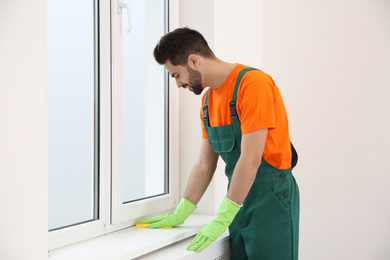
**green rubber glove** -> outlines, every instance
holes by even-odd
[[[175,210],[175,212],[173,213],[168,214],[140,221],[140,224],[149,224],[147,228],[156,228],[170,226],[174,226],[179,225],[184,223],[184,222],[197,207],[196,205],[184,198],[182,198],[182,199]]]
[[[224,233],[228,227],[232,222],[241,207],[228,199],[224,198],[223,202],[221,204],[220,208],[218,212],[218,217],[213,220],[201,229],[197,235],[194,239],[189,245],[186,249],[190,251],[195,251],[200,252],[215,241],[218,237]]]

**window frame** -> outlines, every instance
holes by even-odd
[[[112,135],[115,130],[112,126],[114,79],[112,72],[116,69],[115,60],[112,56],[112,51],[115,43],[112,43],[112,34],[114,23],[114,16],[119,0],[97,0],[98,6],[99,55],[98,59],[99,77],[99,142],[99,170],[99,192],[98,219],[84,223],[48,232],[48,249],[51,250],[103,235],[132,226],[142,218],[154,215],[162,214],[171,210],[177,205],[179,198],[179,130],[178,93],[172,86],[176,83],[167,75],[169,84],[167,93],[169,102],[168,117],[168,157],[169,194],[163,195],[125,204],[114,202],[113,198],[121,197],[120,191],[122,184],[118,185],[118,178],[113,175],[113,142]],[[169,31],[179,26],[179,15],[178,0],[167,0],[166,4],[169,24]],[[139,212],[134,215],[134,211]]]
[[[112,107],[112,216],[111,223],[116,224],[128,221],[133,225],[139,220],[140,216],[152,215],[156,212],[162,212],[170,209],[174,207],[175,199],[172,189],[168,189],[168,193],[148,198],[144,198],[140,200],[127,203],[122,203],[122,158],[120,146],[122,143],[121,139],[122,124],[121,126],[122,118],[122,66],[122,36],[125,32],[126,28],[122,28],[122,20],[127,18],[125,16],[117,15],[119,12],[117,3],[113,1],[111,6],[112,12],[112,24],[111,28],[112,50],[112,98],[113,102]],[[165,91],[165,98],[169,105],[169,95],[168,77],[165,67],[165,83],[168,87]],[[173,187],[174,184],[169,175],[169,167],[170,163],[163,169],[168,172],[168,187]],[[169,127],[167,128],[168,136],[165,136],[165,146],[170,147],[169,142],[172,138],[169,134]],[[170,108],[165,113],[165,124],[168,124],[172,118],[169,114]],[[164,12],[167,13],[168,4],[169,0],[165,0],[164,7]],[[165,20],[165,30],[169,28],[168,16]],[[167,156],[171,159],[171,155],[168,150]],[[166,147],[163,148],[167,152]]]

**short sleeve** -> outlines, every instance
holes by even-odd
[[[243,79],[238,93],[237,102],[237,111],[241,124],[242,134],[243,134],[266,128],[271,129],[276,127],[275,117],[274,100],[275,98],[272,81],[262,77],[260,78],[248,77]]]

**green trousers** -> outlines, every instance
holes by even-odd
[[[242,260],[246,259],[255,260],[298,260],[299,218],[299,190],[294,177],[292,175],[290,170],[279,170],[263,161],[254,183],[245,201],[243,206],[229,228],[230,234],[231,256],[232,260]]]

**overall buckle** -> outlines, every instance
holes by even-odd
[[[228,104],[230,104],[230,108],[231,116],[237,116],[236,105],[236,101],[232,101]]]

